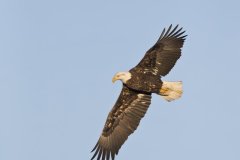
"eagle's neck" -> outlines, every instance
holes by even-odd
[[[130,80],[132,76],[130,72],[124,72],[124,76],[121,77],[121,81],[126,84],[128,80]]]

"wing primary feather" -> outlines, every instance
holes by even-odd
[[[186,35],[179,37],[180,38],[184,40],[186,39],[184,38],[188,36]]]
[[[180,25],[176,25],[174,29],[169,33],[168,37],[172,37],[171,36],[175,31],[178,27]]]
[[[92,158],[90,159],[93,160],[95,158],[99,151],[100,147],[99,145],[97,148],[97,149],[94,154]]]
[[[106,154],[106,149],[103,149],[102,160],[105,160]]]
[[[110,143],[111,141],[110,148],[111,152],[114,152],[115,145],[115,141],[114,140],[113,133],[110,137]]]
[[[112,160],[116,159],[115,158],[115,153],[111,152],[111,156]]]
[[[110,140],[108,139],[110,139],[108,135],[107,140],[107,144],[108,142],[107,149],[110,150],[111,146],[110,147],[111,143]]]
[[[107,160],[111,159],[110,158],[110,151],[108,149],[106,159]]]
[[[114,137],[114,152],[116,152],[116,150],[118,149],[118,146],[120,146],[120,142],[119,141],[121,141],[121,135],[122,135],[122,132],[120,131],[118,133],[117,137]],[[119,127],[118,127],[119,128]],[[119,130],[119,129],[118,130]]]
[[[176,37],[176,36],[183,28],[182,27],[172,35],[170,36],[172,37]]]
[[[184,31],[180,33],[175,36],[176,37],[178,37],[185,33],[185,31]]]
[[[164,28],[161,34],[159,39],[157,40],[160,41],[161,40],[165,32],[165,28]]]
[[[119,151],[119,149],[116,153],[117,156]]]
[[[169,32],[170,32],[171,28],[172,28],[172,24],[171,24],[165,34],[164,37],[167,37]]]
[[[92,152],[97,148],[98,144],[98,141],[94,147],[91,152]]]
[[[100,160],[102,154],[103,148],[101,147],[98,155],[97,160]]]

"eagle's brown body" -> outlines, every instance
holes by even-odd
[[[144,74],[144,70],[143,72],[141,71],[130,70],[130,72],[134,78],[131,78],[131,79],[127,81],[126,86],[137,91],[150,93],[154,93],[159,94],[160,88],[161,90],[162,83],[161,79],[155,75],[154,75],[150,72]]]
[[[181,51],[186,35],[182,35],[185,31],[181,32],[182,28],[177,30],[178,26],[172,29],[172,24],[165,33],[165,29],[164,29],[159,39],[153,47],[149,49],[143,58],[136,67],[132,68],[129,72],[122,72],[114,76],[113,81],[117,80],[122,80],[123,84],[123,87],[119,97],[114,106],[108,115],[108,116],[101,135],[97,143],[92,151],[96,151],[95,152],[92,158],[93,160],[96,156],[98,160],[105,160],[114,159],[119,150],[130,134],[134,132],[138,126],[142,117],[144,116],[151,102],[151,97],[152,93],[160,94],[165,99],[169,101],[179,98],[182,93],[182,86],[181,82],[163,82],[160,77],[167,75],[181,56]]]

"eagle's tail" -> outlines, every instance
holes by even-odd
[[[163,81],[163,83],[159,93],[165,100],[169,101],[169,102],[177,99],[180,98],[183,92],[182,87],[182,82],[180,81],[175,82],[171,82]]]

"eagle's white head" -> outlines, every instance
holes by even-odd
[[[116,80],[120,80],[124,83],[126,83],[130,78],[131,80],[131,76],[132,76],[130,72],[117,72],[112,79],[113,84]]]

